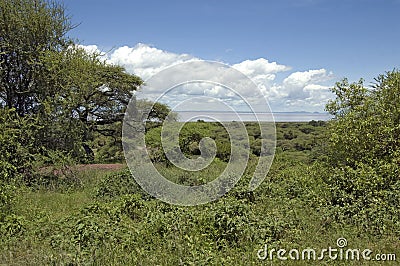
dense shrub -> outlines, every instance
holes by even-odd
[[[1,165],[0,174],[0,179],[9,181],[18,177],[21,176],[28,182],[32,179],[33,165],[35,158],[34,154],[39,153],[35,144],[35,132],[38,126],[34,117],[19,117],[14,109],[0,109],[0,167]]]
[[[12,213],[12,209],[15,197],[14,192],[16,188],[15,186],[8,184],[5,183],[0,181],[0,222],[3,221],[6,216]]]
[[[58,251],[65,251],[75,255],[72,257],[79,260],[74,262],[80,264],[95,263],[97,255],[96,251],[103,248],[108,249],[112,249],[117,247],[123,242],[125,246],[133,247],[128,245],[134,238],[134,232],[127,227],[122,221],[125,213],[131,215],[135,205],[132,205],[128,212],[125,206],[127,200],[121,200],[125,203],[121,204],[119,200],[113,204],[96,203],[88,206],[76,213],[62,220],[57,222],[55,226],[58,233],[51,236],[50,243],[51,247]],[[133,202],[131,199],[127,201]]]
[[[331,173],[326,180],[331,192],[331,204],[336,207],[335,215],[348,222],[353,222],[378,233],[382,233],[388,230],[399,230],[400,204],[399,205],[400,147],[399,137],[400,131],[400,72],[392,71],[378,77],[377,82],[372,89],[364,87],[362,79],[357,83],[350,84],[345,80],[338,82],[332,90],[337,95],[336,99],[328,103],[327,110],[335,117],[329,124],[329,147],[328,168]]]
[[[150,196],[145,192],[142,189],[136,182],[129,169],[126,169],[119,172],[107,175],[106,177],[101,180],[94,190],[94,197],[101,199],[113,199],[118,198],[124,195],[138,193],[143,195],[143,198],[149,198]]]

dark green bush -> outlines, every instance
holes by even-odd
[[[149,199],[150,197],[136,182],[129,169],[126,169],[119,172],[107,175],[106,177],[101,180],[94,190],[94,195],[96,198],[108,200],[118,198],[124,195],[137,193],[143,195],[143,198]]]
[[[0,223],[4,220],[6,216],[11,214],[15,197],[15,193],[16,187],[7,183],[0,181]]]
[[[4,237],[5,238],[17,237],[22,235],[26,229],[27,223],[27,222],[23,216],[19,216],[14,214],[11,214],[6,216],[1,220],[0,221],[0,236]]]
[[[35,160],[35,156],[38,152],[35,142],[35,132],[38,127],[37,122],[34,117],[19,117],[14,109],[0,109],[0,165],[2,169],[0,171],[0,178],[10,180],[22,176],[29,183],[33,177],[32,175],[33,171],[33,163]]]

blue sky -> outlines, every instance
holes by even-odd
[[[231,65],[240,64],[247,60],[253,61],[261,58],[287,67],[287,70],[274,72],[275,78],[263,85],[287,92],[281,94],[291,98],[289,91],[296,90],[282,85],[284,80],[288,78],[294,73],[307,73],[323,69],[326,78],[318,78],[297,88],[299,91],[308,85],[330,86],[343,77],[347,77],[352,81],[365,77],[367,85],[380,73],[400,67],[400,1],[396,0],[338,0],[334,1],[320,0],[231,1],[189,1],[150,1],[63,0],[74,24],[81,24],[70,32],[70,36],[78,38],[83,45],[94,45],[99,49],[105,51],[112,49],[117,50],[121,47],[131,48],[129,55],[133,56],[133,49],[153,48],[156,53],[161,51],[178,57],[183,54],[200,59],[220,61]],[[298,104],[294,107],[276,111],[299,110],[321,111],[321,105],[314,108],[303,108]],[[127,69],[143,65],[126,65]],[[116,60],[123,64],[128,62]]]

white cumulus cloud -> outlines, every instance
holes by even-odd
[[[98,47],[97,45],[79,45],[78,43],[77,47],[80,48],[84,49],[86,52],[91,53],[98,53],[100,54],[101,52]]]
[[[161,50],[150,46],[145,44],[140,43],[133,47],[124,46],[117,48],[113,53],[109,55],[109,61],[112,63],[124,66],[129,73],[135,74],[145,80],[165,68],[172,65],[192,60],[196,60],[196,58],[190,55],[186,54],[177,54]]]
[[[234,68],[249,76],[259,76],[257,75],[264,76],[268,75],[275,73],[282,72],[290,70],[290,67],[283,65],[278,64],[275,62],[269,62],[267,59],[261,58],[254,60],[246,60],[240,63],[232,65]]]
[[[300,72],[295,72],[286,77],[281,84],[275,84],[272,89],[275,93],[275,98],[276,102],[288,107],[288,109],[294,110],[317,111],[322,111],[326,103],[332,96],[331,92],[329,90],[330,86],[326,85],[333,79],[333,74],[324,69],[317,69],[315,70],[311,70]]]
[[[252,60],[246,60],[230,66],[252,79],[257,86],[258,90],[256,93],[253,88],[244,88],[239,92],[245,97],[249,97],[255,99],[261,97],[266,97],[273,111],[323,111],[324,106],[328,100],[332,97],[329,88],[332,84],[333,73],[329,72],[325,69],[314,69],[303,71],[299,71],[290,73],[292,67],[270,61],[264,58],[260,58]],[[146,80],[162,70],[170,66],[185,62],[201,60],[201,59],[188,54],[178,54],[159,49],[143,43],[139,43],[133,47],[125,46],[117,48],[104,56],[108,62],[123,66],[127,72],[134,74]],[[179,101],[193,95],[201,95],[223,99],[229,99],[233,102],[237,101],[233,92],[220,86],[206,83],[194,83],[180,86],[175,90],[175,94],[172,94],[165,98],[171,106],[177,105]],[[89,52],[100,52],[99,48],[95,45],[80,46]],[[232,82],[235,77],[225,76],[220,79],[221,84]],[[158,92],[144,89],[143,93],[148,95],[150,99],[156,96]],[[208,69],[187,69],[188,73],[198,71],[208,72]],[[277,80],[277,73],[287,76],[282,80]],[[177,73],[178,76],[183,73]],[[210,73],[211,76],[216,73]]]

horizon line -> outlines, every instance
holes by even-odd
[[[299,113],[320,114],[325,114],[329,115],[329,113],[327,112],[323,112],[313,111],[315,112],[307,111],[289,111],[263,112],[259,112],[241,111],[228,111],[210,110],[173,110],[173,112],[182,112],[188,113],[186,112],[199,113],[207,113],[211,112],[216,113],[234,113],[253,114],[253,113],[260,114],[266,114],[285,113]]]

